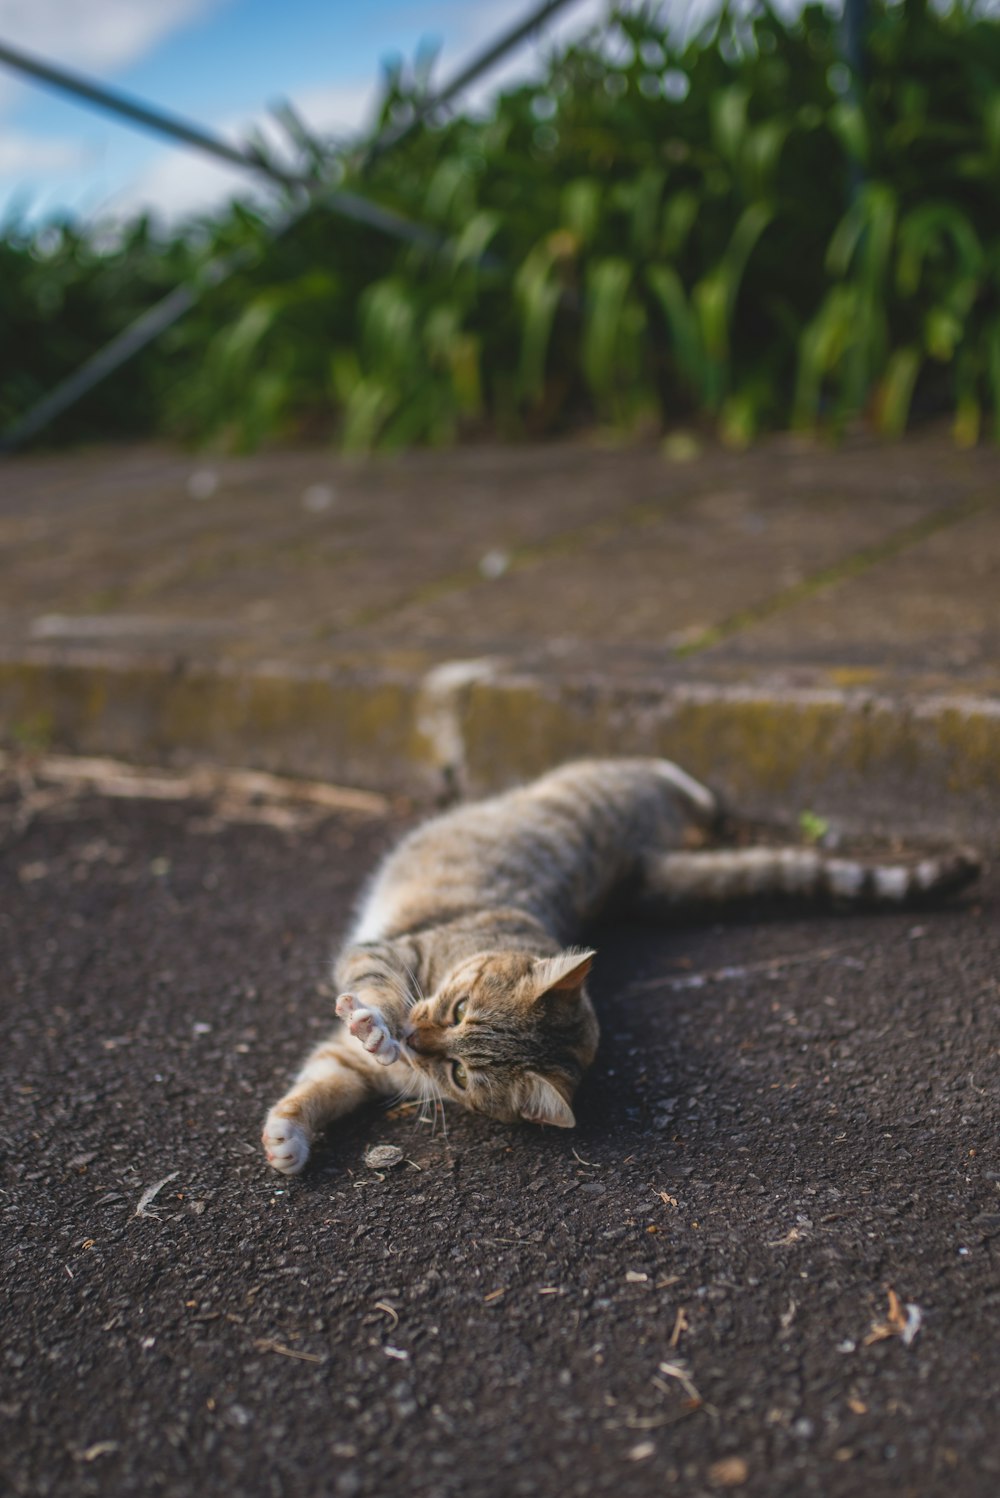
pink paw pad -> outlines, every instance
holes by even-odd
[[[336,1013],[347,1026],[350,1033],[363,1047],[366,1051],[382,1064],[391,1064],[398,1059],[400,1053],[398,1044],[391,1034],[387,1025],[378,1012],[361,1005],[353,995],[345,994],[337,998]]]

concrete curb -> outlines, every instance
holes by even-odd
[[[898,831],[996,841],[1000,818],[1000,700],[993,696],[710,682],[647,673],[639,677],[529,670],[495,659],[451,661],[420,674],[362,660],[333,668],[303,668],[278,662],[253,665],[186,663],[175,656],[35,648],[0,658],[0,740],[9,745],[36,745],[81,754],[109,754],[140,762],[233,764],[410,794],[425,802],[496,789],[571,757],[594,754],[656,754],[674,758],[750,815],[789,819],[808,807],[850,830]]]

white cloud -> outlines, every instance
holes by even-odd
[[[0,0],[0,37],[14,47],[75,69],[107,75],[149,54],[166,36],[229,0]],[[0,130],[0,185],[17,186],[21,179],[76,171],[85,165],[91,153],[74,141],[16,132],[4,124]],[[0,66],[0,116],[9,115],[27,86],[15,71]]]
[[[73,65],[110,69],[120,68],[147,54],[161,39],[217,5],[221,0],[0,0],[0,35],[9,43]]]
[[[226,167],[194,152],[172,148],[160,151],[140,177],[106,205],[116,219],[144,209],[168,222],[217,207],[225,199],[236,195],[269,198],[272,192],[251,174]],[[532,72],[546,51],[579,35],[606,13],[609,0],[581,0],[518,47],[502,65],[491,70],[457,100],[458,108],[481,108],[498,89]],[[289,99],[308,127],[320,135],[338,137],[360,132],[371,120],[381,81],[372,76],[290,91]],[[447,42],[435,68],[433,85],[440,87],[482,48],[526,14],[526,4],[511,0],[482,0],[475,6],[463,4],[448,7],[442,19],[447,21]],[[217,132],[237,144],[253,129],[259,130],[279,151],[287,138],[271,117],[263,114],[253,119],[214,125]]]
[[[160,151],[139,178],[114,197],[107,207],[117,219],[142,209],[168,221],[213,208],[231,196],[274,198],[273,190],[251,172],[229,167],[195,151],[171,148]],[[377,86],[368,79],[291,91],[288,99],[309,130],[321,136],[341,137],[359,132],[370,118],[377,95]],[[260,132],[278,153],[288,146],[288,135],[269,114],[214,126],[214,131],[235,145],[245,142],[252,131]]]
[[[115,195],[102,206],[101,215],[121,219],[140,211],[148,211],[161,220],[169,222],[205,211],[235,197],[268,195],[268,189],[253,175],[192,150],[170,149],[157,154],[139,180]]]
[[[30,173],[37,176],[62,172],[79,168],[86,160],[88,152],[77,143],[68,139],[48,138],[5,132],[0,137],[0,179],[6,176],[15,177]]]
[[[107,73],[126,66],[146,55],[168,35],[227,0],[0,0],[0,37],[9,44],[68,67]],[[0,67],[0,107],[7,111],[24,86],[14,71]]]
[[[371,121],[379,90],[378,82],[369,78],[334,85],[308,88],[291,94],[291,102],[309,128],[319,134],[339,136],[358,132]]]
[[[0,35],[77,65],[108,69],[125,64],[201,13],[232,0],[0,0]],[[159,150],[137,178],[106,198],[101,213],[120,220],[139,210],[150,211],[167,222],[214,208],[235,195],[271,198],[271,190],[251,173],[226,166],[192,150],[169,147]],[[531,0],[480,0],[475,4],[449,2],[428,8],[428,29],[438,27],[446,41],[434,70],[433,87],[441,87],[483,47],[525,16]],[[608,0],[578,0],[516,49],[455,101],[460,109],[483,108],[496,91],[536,72],[541,58],[594,25],[607,13]],[[343,137],[368,126],[381,84],[374,68],[371,75],[289,91],[290,101],[310,129],[323,136]],[[287,137],[263,111],[255,117],[206,124],[237,145],[255,128],[280,150]],[[25,151],[32,143],[25,137],[20,146]]]

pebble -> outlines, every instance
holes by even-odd
[[[389,1169],[400,1163],[404,1158],[402,1149],[393,1145],[376,1145],[371,1147],[365,1152],[364,1162],[370,1169],[377,1170]]]

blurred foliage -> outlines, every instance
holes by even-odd
[[[60,439],[151,432],[247,447],[265,438],[332,437],[348,450],[451,441],[464,434],[537,435],[596,420],[626,433],[705,420],[736,446],[773,425],[837,431],[860,416],[888,435],[902,432],[914,415],[949,412],[959,443],[1000,431],[1000,23],[965,0],[944,11],[921,0],[872,0],[864,80],[855,80],[843,61],[838,17],[815,5],[788,21],[761,7],[750,17],[723,11],[702,34],[680,41],[654,12],[615,12],[583,41],[549,59],[543,76],[498,98],[487,117],[461,116],[418,129],[396,149],[367,163],[365,144],[339,148],[311,137],[289,111],[284,120],[300,164],[438,231],[441,249],[403,245],[331,214],[317,197],[277,236],[272,227],[294,205],[235,205],[165,236],[144,218],[118,234],[57,223],[35,231],[9,221],[0,241],[0,426],[10,422],[174,284],[204,276],[212,258],[240,248],[248,260],[159,341],[58,422]],[[388,74],[377,129],[404,124],[425,96],[429,63]]]

